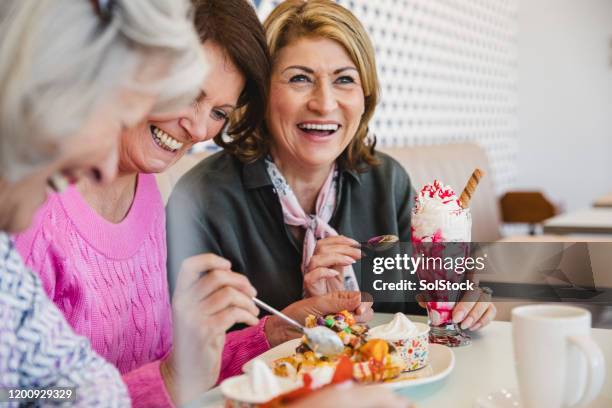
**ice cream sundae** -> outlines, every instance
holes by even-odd
[[[406,368],[403,360],[398,354],[393,344],[383,339],[375,338],[368,335],[368,326],[357,324],[352,314],[345,310],[337,314],[317,317],[312,315],[306,318],[306,327],[312,327],[316,325],[323,325],[335,331],[345,346],[344,350],[340,355],[333,357],[318,355],[311,350],[304,338],[293,355],[278,359],[273,364],[274,373],[278,376],[295,379],[301,379],[307,373],[316,379],[320,379],[329,373],[329,367],[335,368],[342,357],[348,357],[352,365],[353,374],[352,379],[358,382],[366,383],[379,382],[395,378]]]
[[[469,243],[471,239],[471,217],[469,202],[483,174],[482,170],[476,169],[470,178],[460,198],[456,194],[452,188],[437,180],[424,186],[417,195],[411,221],[411,237],[414,254],[431,258],[464,257],[469,256]],[[469,337],[452,320],[452,311],[461,293],[450,290],[441,291],[431,290],[424,294],[427,301],[427,308],[431,328],[430,335],[430,342],[454,346],[470,344]],[[460,282],[465,279],[464,269],[450,269],[440,266],[419,267],[417,274],[419,279],[433,283],[437,281]],[[427,265],[440,265],[440,263],[431,262]]]

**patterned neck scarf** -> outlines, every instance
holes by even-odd
[[[297,226],[305,229],[305,233],[303,245],[303,254],[301,267],[303,275],[307,272],[307,268],[315,249],[317,240],[331,236],[338,236],[337,232],[328,224],[335,210],[338,180],[339,174],[335,163],[326,179],[316,200],[315,214],[306,214],[294,193],[282,174],[269,156],[265,161],[268,174],[275,188],[281,204],[285,223],[291,226]],[[358,291],[358,284],[352,266],[343,267],[344,284],[345,290]]]

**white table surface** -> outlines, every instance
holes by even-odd
[[[551,218],[543,222],[543,231],[547,234],[612,234],[612,208],[591,208],[565,213]]]
[[[472,335],[473,343],[469,346],[453,349],[455,356],[455,366],[452,372],[444,379],[435,383],[399,390],[399,393],[409,398],[420,408],[438,408],[442,407],[471,408],[478,396],[485,395],[503,388],[516,388],[516,380],[513,362],[511,323],[496,321]],[[602,349],[606,360],[606,379],[599,397],[588,407],[593,408],[612,408],[612,330],[602,329],[593,329],[593,338]],[[206,394],[201,405],[205,407],[222,407],[222,398],[218,389],[213,389]],[[371,327],[388,322],[392,315],[377,313],[369,324]],[[419,316],[410,316],[415,321],[424,320]]]

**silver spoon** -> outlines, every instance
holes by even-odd
[[[394,246],[395,244],[399,242],[399,238],[395,235],[387,234],[389,235],[385,235],[375,236],[367,240],[364,246],[369,249],[376,251],[382,251],[387,250]]]
[[[293,319],[262,301],[254,297],[252,299],[256,305],[274,314],[283,319],[292,325],[300,329],[306,337],[308,344],[314,352],[325,356],[332,357],[342,353],[344,349],[344,346],[341,340],[335,332],[328,328],[323,326],[318,326],[311,328],[305,327]]]

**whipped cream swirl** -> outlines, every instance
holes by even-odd
[[[426,185],[421,189],[415,200],[415,206],[412,213],[412,239],[424,242],[469,242],[471,238],[471,218],[469,209],[462,209],[460,201],[453,189],[437,180]]]
[[[438,211],[460,211],[461,209],[460,201],[453,189],[447,185],[443,185],[439,180],[434,180],[434,182],[424,186],[416,197],[415,213]]]
[[[299,384],[276,376],[264,361],[260,360],[255,360],[247,375],[242,376],[238,378],[228,380],[222,384],[221,389],[225,396],[238,401],[258,404],[269,401],[279,395],[297,387]]]
[[[402,313],[396,313],[391,321],[387,324],[374,327],[368,331],[368,338],[377,338],[392,342],[394,341],[405,340],[411,337],[418,335],[419,330],[413,322]]]

